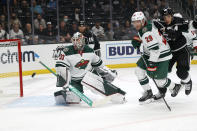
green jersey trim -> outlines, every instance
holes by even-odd
[[[160,44],[156,43],[152,45],[147,47],[149,50],[153,48],[158,47],[159,50],[159,46],[158,45]]]
[[[59,61],[57,61],[55,67],[65,67],[70,68],[70,66],[63,62]]]

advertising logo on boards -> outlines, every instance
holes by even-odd
[[[113,44],[106,44],[106,59],[116,59],[131,58],[138,58],[140,53],[139,50],[135,50],[131,44],[129,43],[115,43]]]

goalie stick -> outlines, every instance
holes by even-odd
[[[164,97],[164,95],[162,98],[165,104],[169,111],[171,111],[171,108],[166,101]],[[148,67],[146,61],[145,61],[142,53],[140,51],[140,54],[145,64],[146,68]],[[156,86],[159,91],[160,92],[159,88],[154,78],[154,74],[152,79]]]
[[[85,95],[79,91],[74,87],[71,85],[70,84],[68,88],[71,90],[69,91],[71,91],[75,94],[82,100],[91,107],[95,107],[105,104],[109,101],[111,97],[110,96],[106,97],[105,98],[98,101],[94,102],[89,98]],[[39,60],[37,61],[43,66],[50,72],[55,76],[57,77],[57,74],[46,65],[41,61]],[[39,59],[40,56],[37,54],[35,54],[35,57]]]

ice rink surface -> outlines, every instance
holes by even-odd
[[[115,104],[109,103],[96,108],[91,108],[84,103],[73,106],[56,106],[54,100],[53,95],[54,91],[61,89],[55,87],[56,79],[52,74],[42,75],[38,75],[32,78],[30,76],[24,77],[24,97],[22,98],[6,96],[0,96],[0,131],[197,131],[197,65],[191,65],[191,74],[193,82],[193,90],[190,96],[186,96],[183,89],[176,98],[171,98],[169,91],[167,94],[166,99],[173,111],[169,112],[162,100],[144,105],[139,105],[138,98],[141,96],[142,90],[135,76],[134,71],[135,68],[117,69],[119,75],[113,83],[127,92],[126,98],[127,102],[124,104]],[[11,89],[17,85],[16,80],[19,78],[8,78],[6,79],[0,79],[1,87],[5,93],[7,89]],[[181,82],[176,76],[176,69],[168,76],[175,82]],[[85,89],[86,95],[94,99],[98,97]],[[154,93],[158,92],[152,81],[150,83],[152,86]]]

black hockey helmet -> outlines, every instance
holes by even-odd
[[[164,8],[161,12],[161,15],[164,16],[169,15],[173,16],[173,14],[174,14],[172,9],[170,7],[166,7],[168,8]]]

